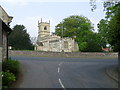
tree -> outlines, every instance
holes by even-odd
[[[101,48],[98,43],[93,43],[95,42],[99,42],[94,40],[98,40],[94,38],[96,37],[97,38],[97,33],[96,35],[93,31],[94,29],[90,20],[87,18],[83,16],[74,15],[76,16],[71,16],[67,18],[63,19],[63,21],[59,23],[56,27],[55,34],[56,34],[62,37],[70,37],[76,40],[78,44],[80,52],[81,51],[100,51],[100,47]],[[92,49],[91,47],[93,47],[93,45],[97,48]],[[95,37],[91,36],[94,35]]]
[[[113,48],[115,52],[116,50],[118,53],[118,66],[119,64],[118,68],[119,72],[118,75],[120,75],[120,2],[116,4],[111,7],[107,8],[107,14],[106,12],[107,17],[106,17],[108,20],[108,30],[107,30],[109,35],[107,36],[108,38],[109,43],[115,48]],[[118,87],[120,87],[120,83],[119,82]]]
[[[106,38],[107,36],[108,42],[114,47],[113,50],[118,52],[118,61],[119,67],[118,68],[120,71],[120,0],[110,0],[112,1],[108,0],[105,0],[103,4],[104,7],[107,12],[106,14],[107,26],[106,25],[107,28],[105,32],[107,32]],[[91,4],[91,6],[94,6],[94,4]],[[120,87],[120,82],[118,86]],[[90,1],[93,2],[93,0]],[[94,7],[93,10],[95,9]],[[120,72],[119,73],[120,75]]]
[[[105,12],[107,8],[110,7],[111,7],[120,3],[120,0],[101,0],[102,4],[103,3],[104,10]],[[91,11],[93,11],[97,8],[96,1],[97,0],[90,0]]]
[[[102,18],[98,24],[98,33],[101,39],[100,38],[101,46],[104,48],[106,48],[106,46],[108,43],[107,36],[106,38],[107,34],[107,20],[103,19]]]
[[[120,38],[120,32],[119,34],[120,30],[120,11],[119,13],[120,9],[120,3],[114,5],[112,6],[107,8],[106,11],[107,9],[106,14],[106,20],[102,19],[99,24],[98,26],[99,30],[99,32],[103,38],[107,40],[109,44],[111,44],[113,46],[113,50],[119,52],[120,50],[120,39],[117,38]]]
[[[120,32],[119,34],[120,30],[120,1],[118,0],[104,0],[103,5],[104,9],[106,12],[106,20],[101,20],[100,24],[102,25],[98,27],[100,28],[99,29],[100,31],[101,29],[100,34],[102,30],[103,33],[102,34],[103,36],[106,36],[104,35],[103,34],[104,33],[106,33],[106,35],[107,38],[109,43],[114,46],[114,51],[116,51],[120,52],[120,46],[119,48],[120,44],[120,39],[118,39],[120,36]],[[92,6],[91,10],[94,11],[96,8],[96,2],[95,4],[96,0],[90,0],[90,5]],[[106,22],[103,22],[104,21]],[[105,27],[102,27],[103,26]]]
[[[28,34],[26,29],[25,26],[21,25],[16,25],[13,27],[13,31],[12,32],[9,36],[9,46],[13,46],[11,47],[15,50],[32,50],[33,48],[33,46],[30,40],[30,38],[29,34]]]
[[[107,13],[106,14],[107,16],[106,17],[108,20],[108,28],[107,33],[108,31],[107,35],[109,36],[107,36],[109,43],[113,46],[114,46],[113,50],[114,48],[114,51],[120,52],[120,38],[119,40],[120,36],[120,3],[117,4],[111,7],[107,8]]]
[[[83,16],[79,16],[75,15],[77,16],[71,16],[67,18],[65,18],[61,23],[60,21],[60,25],[59,23],[56,27],[55,35],[56,34],[62,37],[62,34],[63,36],[64,37],[68,37],[68,36],[73,38],[79,34],[80,34],[81,30],[83,32],[84,31],[93,30],[93,28],[89,19]],[[63,34],[62,33],[63,30]]]

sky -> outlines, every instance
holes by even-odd
[[[9,16],[13,16],[13,19],[10,25],[12,29],[16,24],[20,24],[25,26],[27,30],[31,37],[37,37],[38,35],[38,20],[41,20],[41,17],[44,22],[49,22],[50,19],[50,26],[51,32],[54,32],[55,30],[55,26],[60,23],[63,19],[68,17],[72,15],[82,15],[88,18],[94,25],[95,30],[97,33],[97,25],[101,19],[103,19],[105,16],[105,11],[104,13],[103,8],[101,0],[99,0],[95,3],[97,4],[97,8],[93,13],[91,10],[90,3],[89,5],[90,0],[56,0],[58,1],[53,0],[49,0],[49,3],[48,0],[0,0],[0,4],[8,14]]]

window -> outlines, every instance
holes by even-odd
[[[43,46],[43,43],[42,42],[38,42],[36,43],[40,46]]]
[[[64,41],[64,48],[68,48],[68,42],[66,41]]]
[[[45,25],[44,30],[47,30],[47,27]]]

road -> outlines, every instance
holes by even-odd
[[[106,68],[111,67],[117,65],[117,58],[97,58],[99,59],[91,58],[58,58],[40,57],[36,57],[18,56],[12,56],[12,59],[16,59],[19,60],[22,66],[22,70],[23,74],[22,78],[18,86],[18,88],[117,88],[117,84],[115,81],[108,77],[105,71]]]

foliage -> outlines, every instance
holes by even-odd
[[[114,51],[120,51],[120,38],[119,40],[120,36],[120,3],[117,4],[109,8],[107,8],[106,18],[108,19],[108,24],[107,29],[108,27],[107,33],[107,37],[109,42],[113,47],[114,45]]]
[[[76,16],[71,16],[67,18],[66,18],[56,26],[56,29],[55,34],[56,34],[62,37],[70,37],[76,40],[78,44],[80,52],[81,51],[92,51],[90,52],[95,51],[101,51],[101,47],[99,43],[100,39],[99,40],[98,34],[93,32],[94,28],[93,29],[91,21],[87,18],[83,16],[74,15]],[[94,47],[96,48],[93,48]]]
[[[119,40],[120,36],[120,3],[116,4],[114,6],[110,7],[107,8],[106,16],[106,20],[104,20],[102,19],[99,24],[99,32],[103,38],[107,40],[109,44],[111,44],[113,46],[113,50],[116,51],[120,51],[120,38]]]
[[[8,71],[4,72],[2,72],[2,77],[3,75],[2,80],[2,86],[10,86],[10,84],[16,80],[16,78],[14,74]]]
[[[11,47],[15,50],[33,50],[33,46],[30,40],[30,38],[29,34],[28,34],[26,29],[25,26],[21,25],[16,25],[13,27],[13,31],[12,32],[9,36],[9,46],[13,46]]]
[[[11,59],[9,58],[10,59],[6,60],[2,63],[2,89],[4,90],[8,90],[8,89],[13,82],[16,81],[17,76],[19,72],[19,62]]]
[[[81,42],[79,46],[80,46],[80,50],[83,51],[85,51],[87,46],[87,42]]]
[[[107,35],[107,20],[101,19],[99,23],[98,24],[98,33],[101,39],[100,40],[101,46],[104,48],[106,48],[106,46],[108,43],[108,41],[106,37]]]
[[[102,0],[100,1],[104,4],[103,5],[105,11],[108,7],[111,7],[119,3],[120,3],[120,1],[118,0]],[[97,8],[96,1],[98,0],[90,0],[91,11],[93,11]]]
[[[92,33],[88,35],[87,46],[86,51],[88,52],[92,52],[90,51],[95,52],[101,52],[102,51],[101,48],[101,44],[99,35],[96,33]]]
[[[6,59],[2,64],[2,68],[4,72],[5,70],[5,72],[8,71],[8,70],[16,76],[18,75],[19,71],[19,62],[15,60],[11,60],[10,57],[7,61]]]
[[[61,23],[60,21],[60,25],[59,23],[56,27],[55,35],[56,34],[62,37],[62,36],[65,37],[70,37],[74,38],[76,36],[80,34],[80,32],[85,31],[92,30],[93,28],[89,19],[83,16],[79,16],[75,15],[77,16],[71,16],[67,18],[65,18]],[[63,35],[62,33],[63,30]]]

